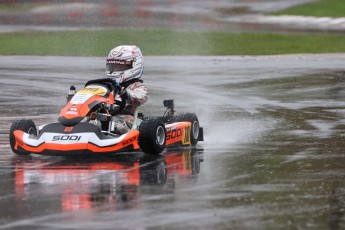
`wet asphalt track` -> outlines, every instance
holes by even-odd
[[[142,109],[146,115],[163,114],[162,100],[173,98],[179,112],[196,112],[205,133],[205,142],[199,144],[197,151],[183,150],[171,150],[158,157],[148,157],[138,153],[125,154],[109,157],[79,158],[46,157],[34,155],[30,157],[17,157],[11,152],[8,141],[8,132],[11,122],[18,118],[31,118],[38,124],[56,121],[59,110],[65,102],[65,95],[70,84],[74,84],[79,88],[89,79],[103,77],[104,58],[54,57],[0,57],[0,152],[0,229],[345,229],[345,152],[345,102],[345,79],[344,54],[334,55],[301,55],[250,57],[147,57],[144,79],[150,90],[150,100]]]

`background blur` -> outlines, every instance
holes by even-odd
[[[304,20],[300,18],[268,17],[267,14],[279,11],[298,5],[315,1],[316,0],[200,0],[196,1],[192,0],[140,0],[136,1],[104,0],[95,1],[81,0],[2,0],[0,6],[0,24],[4,26],[23,25],[37,26],[84,27],[90,28],[101,27],[146,28],[166,28],[185,31],[225,31],[229,32],[240,31],[267,31],[308,30],[337,31],[345,29],[344,22],[340,21],[332,26],[319,26],[320,22],[316,21],[312,19]],[[324,24],[327,20],[323,19]]]

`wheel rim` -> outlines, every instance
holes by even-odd
[[[163,145],[165,141],[165,135],[164,128],[161,126],[159,126],[156,131],[156,140],[159,145]]]
[[[194,138],[197,139],[198,139],[199,131],[199,125],[198,121],[194,121],[193,123],[192,132]]]
[[[31,135],[36,135],[36,130],[34,129],[36,128],[30,127],[28,131],[28,134]]]

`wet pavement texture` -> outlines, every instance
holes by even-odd
[[[59,110],[64,104],[69,85],[74,84],[80,89],[87,80],[104,77],[105,58],[7,56],[0,58],[0,113],[0,206],[0,229],[333,229],[345,229],[345,223],[345,143],[345,105],[343,101],[345,94],[345,81],[344,54],[315,55],[200,57],[146,57],[145,62],[145,73],[143,78],[150,91],[150,99],[141,109],[147,116],[164,114],[163,99],[175,99],[177,112],[196,112],[204,129],[205,141],[199,143],[196,150],[169,150],[158,156],[146,156],[141,153],[128,153],[111,156],[83,157],[51,157],[35,155],[27,157],[14,156],[8,142],[8,131],[12,121],[21,118],[31,118],[38,125],[57,120]]]

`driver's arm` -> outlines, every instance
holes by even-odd
[[[139,82],[136,82],[131,85],[126,89],[127,97],[130,103],[134,103],[138,105],[140,105],[144,103],[148,100],[148,90],[146,86]]]

